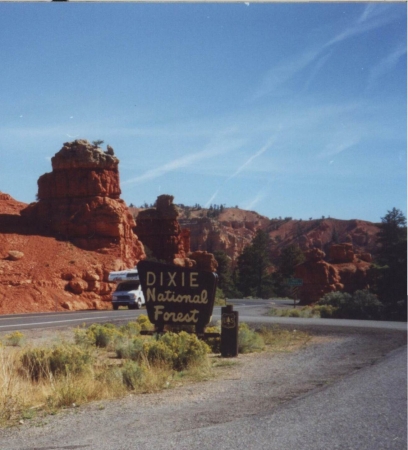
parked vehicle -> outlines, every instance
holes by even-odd
[[[115,311],[121,306],[126,306],[130,309],[139,309],[143,305],[145,305],[145,300],[140,283],[137,268],[131,269],[122,271],[112,272],[109,275],[109,281],[118,283],[116,288],[112,295],[112,306]]]

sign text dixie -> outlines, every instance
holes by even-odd
[[[210,320],[212,312],[214,301],[217,277],[214,273],[194,270],[167,264],[145,261],[141,261],[138,265],[140,280],[146,301],[146,308],[150,321],[155,324],[158,330],[162,330],[165,325],[196,325],[196,332],[202,332]]]

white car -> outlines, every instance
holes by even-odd
[[[137,268],[133,269],[109,273],[109,281],[118,283],[116,288],[112,296],[112,305],[114,310],[117,310],[121,306],[126,306],[130,309],[138,309],[143,305],[145,305],[145,300],[140,283]]]

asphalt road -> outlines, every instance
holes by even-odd
[[[6,315],[0,315],[0,332],[6,332],[39,328],[73,327],[84,324],[111,322],[120,322],[128,320],[134,320],[139,314],[147,314],[143,307],[141,310],[133,310],[121,309],[117,311],[108,310],[100,311],[91,310],[87,311],[24,314]],[[311,326],[354,328],[389,329],[398,330],[407,330],[407,323],[398,322],[324,319],[311,319],[264,316],[267,310],[276,304],[293,307],[293,302],[289,300],[280,300],[276,299],[266,300],[250,300],[235,299],[227,301],[234,305],[234,310],[239,312],[239,320],[243,322],[265,324],[295,325],[304,327]],[[215,307],[213,313],[213,320],[219,320],[221,315],[221,307]]]
[[[379,363],[355,373],[328,387],[315,390],[299,398],[283,404],[280,408],[269,413],[229,422],[214,426],[179,432],[169,436],[158,435],[151,443],[162,450],[211,450],[215,449],[224,450],[357,450],[407,450],[407,396],[406,392],[407,380],[407,356],[406,347],[395,351]],[[130,434],[124,429],[120,445],[114,448],[146,450],[148,446],[132,445]],[[102,444],[100,450],[109,449]]]

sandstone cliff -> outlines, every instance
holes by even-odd
[[[289,244],[297,244],[304,251],[317,248],[329,255],[330,247],[334,244],[341,244],[348,243],[352,245],[355,253],[360,255],[361,259],[368,258],[377,253],[376,233],[380,230],[376,224],[361,220],[343,220],[331,218],[311,219],[302,221],[289,218],[281,218],[269,219],[253,211],[242,210],[238,208],[226,208],[216,217],[207,217],[211,210],[198,207],[188,207],[184,205],[177,205],[179,214],[178,221],[182,230],[186,230],[190,235],[190,251],[200,250],[210,252],[221,250],[225,252],[234,262],[241,253],[244,247],[251,243],[258,229],[268,232],[271,239],[271,256],[274,263],[278,264],[281,250]],[[132,212],[136,218],[144,210],[140,208],[131,208]]]
[[[132,267],[145,256],[143,246],[133,231],[134,219],[120,195],[118,159],[84,140],[79,140],[66,144],[52,159],[53,172],[42,175],[38,181],[38,201],[29,205],[15,201],[7,194],[0,194],[0,313],[7,313],[69,309],[110,308],[110,293],[115,285],[108,283],[108,272]]]
[[[65,240],[69,239],[74,244],[84,249],[90,250],[105,249],[111,246],[118,246],[120,250],[120,256],[129,266],[144,257],[143,247],[133,232],[135,222],[124,201],[119,198],[121,193],[119,183],[118,158],[94,146],[85,140],[77,140],[69,143],[65,143],[61,150],[52,158],[52,172],[42,175],[38,181],[38,202],[32,204],[22,211],[22,216],[39,227],[41,231]]]
[[[369,254],[363,253],[364,259],[362,259],[360,254],[355,254],[351,244],[342,244],[338,245],[333,245],[330,250],[330,257],[331,263],[324,261],[325,253],[316,248],[305,251],[306,261],[295,268],[295,277],[303,279],[303,285],[299,290],[299,297],[302,304],[308,304],[316,302],[326,293],[337,291],[342,291],[352,293],[357,290],[364,289],[369,287],[369,281],[368,272],[371,266],[370,262],[365,259],[370,259]]]
[[[147,249],[151,250],[152,256],[167,263],[179,265],[185,267],[194,267],[200,270],[211,271],[215,271],[217,266],[216,260],[212,254],[206,251],[198,250],[190,254],[190,235],[191,231],[187,228],[182,229],[178,221],[179,213],[177,206],[173,203],[174,197],[170,195],[160,195],[156,201],[156,206],[139,212],[134,230]]]

